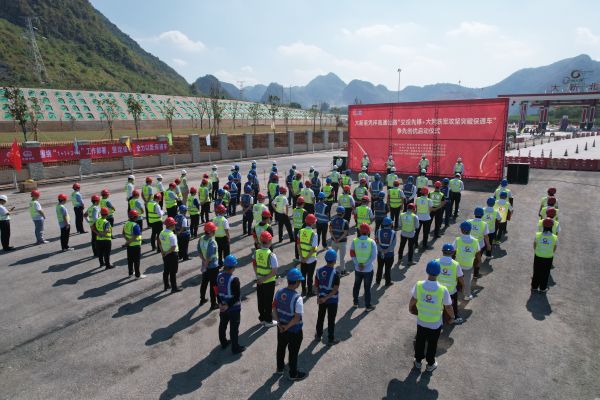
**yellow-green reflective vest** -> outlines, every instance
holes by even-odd
[[[500,193],[504,191],[505,192],[507,193],[507,199],[512,197],[512,193],[511,190],[506,187],[499,186],[495,191],[495,196],[496,200],[500,199]]]
[[[450,180],[449,185],[450,191],[455,192],[460,192],[461,188],[461,182],[463,182],[459,179],[454,178]]]
[[[352,184],[351,177],[346,175],[343,175],[341,179],[342,180],[342,184],[343,186],[347,185],[351,185]]]
[[[153,195],[153,189],[152,185],[149,184],[145,184],[142,188],[142,198],[147,202],[151,200]]]
[[[301,189],[301,196],[303,196],[306,204],[313,204],[314,202],[314,193],[311,189],[304,187],[306,188]]]
[[[138,225],[136,222],[131,221],[127,221],[124,226],[124,234],[126,239],[128,240],[132,238],[134,239],[127,245],[131,247],[137,246],[141,246],[142,242],[142,236],[141,234],[134,236],[133,235],[133,231],[134,227]]]
[[[273,202],[274,203],[275,211],[278,213],[283,214],[285,213],[286,201],[286,197],[280,194],[281,195],[276,196]]]
[[[331,184],[325,184],[327,185],[323,186],[322,191],[324,192],[326,197],[325,200],[331,200],[332,196],[332,192],[333,186],[332,188]]]
[[[477,239],[483,244],[483,240],[485,228],[486,226],[486,222],[480,219],[470,219],[466,221],[470,223],[471,223],[472,227],[471,233],[469,234]]]
[[[263,231],[267,231],[270,227],[270,224],[264,224],[262,225],[259,223],[254,226],[254,230],[256,237],[257,240],[260,240],[260,235],[261,235]]]
[[[497,219],[498,212],[494,209],[492,207],[492,211],[489,211],[487,206],[485,209],[484,207],[484,216],[483,214],[482,220],[486,222],[487,223],[489,232],[495,232],[495,226]]]
[[[441,259],[435,259],[440,263],[441,269],[440,275],[438,275],[437,280],[439,283],[447,288],[450,294],[454,293],[456,291],[457,281],[457,271],[459,264],[456,260],[450,260],[450,264],[445,264],[441,262]]]
[[[347,209],[351,208],[352,204],[351,200],[351,196],[347,194],[341,194],[338,198],[338,204],[342,206],[346,209]]]
[[[370,180],[368,173],[362,172],[358,174],[358,180],[365,179],[367,182],[367,184]]]
[[[456,238],[456,254],[455,259],[463,268],[468,269],[472,267],[476,254],[478,251],[478,240],[473,237],[470,243],[465,242],[461,237]]]
[[[558,237],[554,234],[550,234],[538,232],[536,233],[535,242],[536,242],[535,255],[542,258],[552,258],[554,254],[554,247]]]
[[[300,194],[300,187],[301,181],[297,179],[294,179],[292,182],[292,194],[296,196]]]
[[[301,229],[299,233],[300,241],[300,248],[302,257],[307,257],[312,250],[317,250],[312,245],[312,237],[316,234],[311,227],[307,227]],[[315,252],[313,255],[317,254]]]
[[[355,187],[354,194],[355,199],[360,200],[361,200],[364,195],[366,194],[367,190],[367,188],[363,186],[360,186],[356,188]]]
[[[271,199],[274,199],[277,194],[278,184],[279,183],[272,182],[268,184],[268,188],[269,196]]]
[[[152,200],[147,203],[148,211],[148,222],[151,224],[156,222],[161,221],[161,217],[154,211],[156,211],[156,207],[158,203],[153,200]]]
[[[429,198],[425,196],[421,196],[416,199],[416,204],[417,214],[429,214]]]
[[[114,214],[114,210],[112,207],[108,207],[107,202],[108,204],[108,198],[101,198],[99,204],[100,208],[107,208],[109,211],[108,217],[112,217]]]
[[[164,202],[166,208],[171,208],[177,205],[177,200],[178,198],[177,193],[170,189],[168,189],[165,193],[165,197]]]
[[[292,217],[294,229],[298,230],[302,228],[304,220],[304,209],[298,207],[293,210],[293,212]]]
[[[494,208],[500,214],[501,220],[500,222],[503,223],[507,221],[507,218],[510,204],[506,201],[502,204],[498,204],[500,203],[499,201],[495,203]]]
[[[394,187],[389,190],[389,204],[390,208],[399,208],[402,204],[402,193],[401,191],[398,187]]]
[[[66,212],[66,208],[65,206],[61,204],[57,204],[56,208],[56,212],[58,223],[61,224],[66,221],[67,224],[71,223],[70,222],[70,217],[67,211],[65,214],[66,214],[66,218],[64,214],[63,216],[63,208]]]
[[[395,180],[399,179],[398,178],[398,176],[396,174],[392,173],[386,176],[386,181],[388,188],[392,188],[394,185]]]
[[[96,220],[95,224],[97,232],[97,240],[111,240],[112,238],[112,227],[109,223],[108,224],[106,219],[107,218],[101,217]],[[105,234],[103,233],[105,226],[108,226],[108,230]]]
[[[195,196],[191,195],[189,195],[187,199],[187,206],[190,216],[199,214],[199,210],[194,203],[194,201],[196,198]]]
[[[98,206],[97,205],[93,205],[88,208],[87,213],[87,219],[89,224],[91,225],[95,224],[96,221],[98,217],[100,211]]]
[[[370,224],[371,223],[369,210],[370,211],[369,207],[365,206],[366,205],[362,205],[356,208],[356,221],[357,225],[364,223]]]
[[[203,204],[210,201],[209,194],[209,190],[208,188],[204,186],[200,186],[200,187],[198,190],[198,197],[200,204]]]
[[[556,235],[558,234],[558,230],[559,222],[555,220],[553,222],[552,233]],[[538,227],[537,231],[539,232],[543,232],[543,221],[541,218],[538,222]]]
[[[541,214],[541,218],[542,220],[546,218],[547,217],[546,214],[547,210],[549,207],[547,206],[542,208],[540,214]],[[558,221],[559,210],[558,208],[554,208],[556,212],[554,219],[554,221]]]
[[[257,249],[255,252],[256,268],[256,272],[259,277],[269,276],[272,270],[270,266],[270,259],[271,251],[268,249]],[[265,283],[275,282],[277,276],[273,276],[264,282]]]
[[[372,252],[372,239],[368,238],[362,240],[360,237],[353,239],[354,251],[356,259],[359,264],[363,264],[367,262],[371,258]]]
[[[416,184],[417,188],[421,188],[429,186],[428,185],[428,178],[425,176],[421,176],[423,175],[416,177]]]
[[[262,212],[269,209],[268,208],[267,206],[261,203],[258,203],[253,205],[252,209],[253,217],[253,224],[251,225],[255,225],[262,221]]]
[[[416,296],[417,300],[416,304],[418,312],[418,320],[425,323],[436,323],[441,319],[443,310],[443,298],[445,286],[438,284],[438,288],[434,291],[428,291],[423,287],[424,281],[418,281],[416,287]]]
[[[176,244],[175,248],[175,252],[179,251],[176,235],[172,231],[164,229],[159,235],[159,239],[161,244],[162,251],[165,252],[170,250],[171,248],[171,243],[170,239],[171,237],[175,237]]]
[[[132,210],[136,210],[138,213],[138,218],[142,219],[145,214],[145,210],[143,204],[139,198],[132,198],[129,202],[129,208]]]
[[[412,233],[414,232],[416,228],[415,229],[414,213],[410,212],[404,212],[400,214],[401,226],[401,231],[407,233]]]
[[[429,197],[432,201],[433,205],[433,207],[439,207],[441,204],[443,197],[444,196],[442,192],[438,191],[434,191],[429,193]]]
[[[215,237],[224,237],[226,236],[225,225],[225,217],[223,216],[218,216],[213,219],[213,223],[216,225],[217,229],[215,233]]]

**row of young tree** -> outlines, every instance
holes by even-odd
[[[34,140],[38,141],[38,132],[39,114],[44,115],[38,98],[30,97],[26,99],[22,91],[15,87],[4,87],[4,95],[8,100],[8,111],[22,129],[24,140],[28,141],[28,132],[27,125],[29,121]],[[216,87],[211,89],[210,98],[195,98],[195,107],[199,114],[200,129],[204,129],[204,119],[206,118],[211,135],[217,135],[226,110],[226,103],[221,100],[220,89]],[[246,117],[250,118],[255,133],[260,120],[269,116],[271,122],[271,130],[275,131],[277,115],[283,119],[286,131],[288,130],[291,111],[289,105],[282,104],[278,96],[270,95],[266,104],[266,110],[260,103],[253,103],[248,107]],[[306,111],[313,123],[313,130],[316,130],[317,119],[322,130],[324,115],[328,112],[335,116],[336,127],[340,125],[341,110],[337,108],[330,108],[327,103],[322,102],[318,105],[314,105]],[[113,139],[113,126],[120,113],[118,104],[114,98],[105,98],[100,101],[100,116],[106,121],[111,139]],[[142,115],[144,111],[142,102],[130,94],[126,100],[127,110],[133,119],[138,140]],[[177,110],[170,98],[158,107],[164,118],[172,135],[173,133],[173,123]],[[230,100],[229,113],[234,129],[236,128],[236,121],[245,117],[239,101]]]

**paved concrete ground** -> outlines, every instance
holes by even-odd
[[[599,283],[598,211],[591,208],[600,186],[600,173],[532,170],[529,186],[512,186],[516,201],[515,220],[509,224],[509,235],[492,260],[484,264],[473,302],[461,305],[467,323],[444,330],[438,349],[439,368],[433,374],[411,371],[415,318],[408,313],[409,290],[417,279],[424,279],[424,264],[439,253],[442,244],[458,235],[455,224],[424,255],[417,254],[418,263],[409,268],[393,266],[394,287],[373,289],[377,309],[370,313],[350,308],[353,276],[343,277],[336,335],[343,341],[333,348],[312,341],[316,316],[315,298],[307,300],[300,367],[310,372],[309,379],[294,384],[275,375],[275,330],[259,329],[250,261],[250,239],[234,239],[232,250],[246,265],[238,270],[244,295],[240,341],[249,347],[240,357],[219,349],[217,334],[218,314],[199,306],[199,263],[196,258],[180,265],[179,279],[185,290],[175,295],[162,294],[162,260],[146,247],[142,264],[148,278],[137,282],[127,278],[125,253],[119,246],[123,239],[115,239],[113,257],[118,268],[105,272],[91,256],[87,235],[72,235],[75,252],[61,253],[53,207],[57,193],[69,191],[69,185],[42,187],[42,200],[50,217],[46,234],[52,243],[32,247],[33,226],[26,212],[27,195],[10,195],[10,201],[19,207],[12,221],[14,252],[0,255],[0,321],[0,399],[171,399],[177,397],[209,399],[341,398],[464,399],[592,399],[600,397],[600,383],[596,376],[600,368],[600,320],[597,316]],[[548,186],[557,186],[563,228],[548,296],[529,294],[532,259],[532,236],[535,229],[538,202]],[[125,220],[124,177],[82,182],[86,197],[106,186],[113,192],[117,221]],[[303,171],[311,164],[323,172],[333,153],[320,153],[281,158],[278,164],[286,169],[295,161]],[[463,197],[463,216],[477,204],[484,204],[487,193],[466,191]],[[274,247],[284,271],[292,266],[293,248],[287,244]],[[206,167],[187,169],[193,183]],[[238,217],[232,219],[234,236],[241,230]],[[271,166],[267,160],[259,160],[259,171]],[[171,180],[179,171],[172,171],[164,176]],[[242,162],[242,170],[246,171],[250,162]]]

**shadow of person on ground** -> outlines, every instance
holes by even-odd
[[[96,258],[97,257],[91,256],[85,258],[65,263],[59,264],[55,264],[50,266],[44,271],[41,273],[61,272],[65,271],[71,267],[86,263],[87,262]]]
[[[105,267],[97,267],[92,269],[70,277],[57,280],[52,286],[57,287],[63,285],[72,285],[76,284],[81,280],[92,276],[105,271]]]
[[[124,277],[117,280],[96,288],[89,289],[84,292],[78,299],[83,299],[102,296],[106,294],[110,291],[116,289],[129,283],[133,282],[133,279],[129,277]]]
[[[169,294],[161,295],[166,292],[159,291],[152,294],[137,301],[132,303],[130,302],[126,304],[121,305],[115,314],[112,315],[112,318],[117,318],[128,315],[131,315],[142,312],[144,308],[149,306],[168,296]]]
[[[206,356],[187,371],[173,374],[167,385],[166,389],[159,397],[160,400],[168,400],[173,399],[179,396],[192,393],[202,387],[203,382],[215,372],[225,365],[239,360],[242,355],[231,355],[231,348],[222,349],[219,344]],[[248,347],[268,330],[257,324],[241,334],[239,338],[240,344]]]
[[[531,314],[533,318],[539,321],[542,321],[553,312],[547,298],[546,294],[532,292],[526,304],[526,308]]]
[[[395,378],[391,380],[388,384],[386,396],[382,399],[387,400],[407,399],[405,400],[430,400],[437,399],[439,395],[438,390],[427,388],[431,377],[431,373],[424,372],[422,373],[415,369],[411,369],[408,376],[402,381]]]

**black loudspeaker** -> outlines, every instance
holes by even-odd
[[[528,163],[509,163],[507,167],[507,179],[509,183],[522,184],[528,184],[530,164]]]
[[[341,167],[338,168],[338,172],[342,173],[344,171],[347,169],[347,157],[335,156],[333,158],[333,165],[337,165],[337,161],[338,159],[342,159],[342,162]]]

